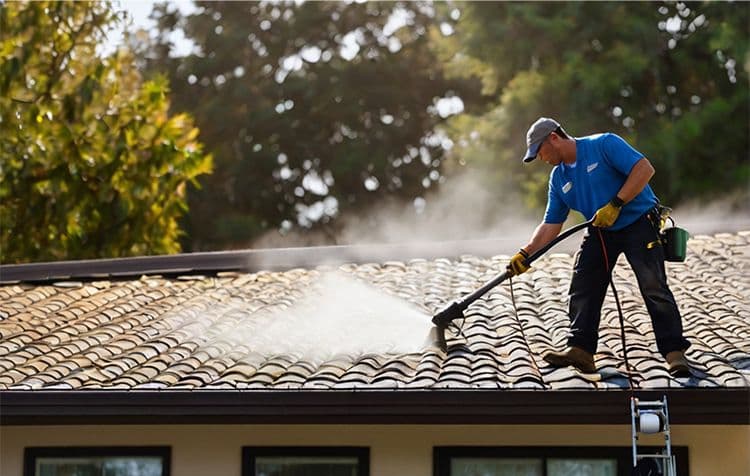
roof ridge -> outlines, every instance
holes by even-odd
[[[275,271],[350,263],[385,263],[400,260],[452,258],[457,259],[473,256],[492,257],[510,253],[516,248],[506,239],[474,239],[447,241],[319,246],[180,253],[181,254],[45,262],[18,264],[0,264],[0,283],[6,284],[20,282],[42,282],[72,280],[123,279],[146,275],[184,276],[204,273],[213,274],[235,271],[253,272],[266,270]],[[750,237],[750,230],[731,233],[716,233],[712,235],[696,235],[690,239],[698,240],[739,237]],[[550,254],[562,254],[553,250]]]

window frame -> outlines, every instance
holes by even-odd
[[[36,462],[37,458],[63,458],[67,457],[76,458],[83,458],[88,457],[99,458],[112,457],[116,458],[127,457],[159,457],[162,461],[162,476],[171,476],[171,446],[46,446],[44,447],[24,447],[24,463],[23,476],[35,476]]]
[[[277,456],[286,457],[294,456],[305,457],[353,457],[357,458],[357,470],[359,476],[369,476],[370,466],[370,447],[343,446],[242,446],[242,476],[257,476],[256,471],[256,458],[261,457],[273,457]]]
[[[543,476],[547,476],[547,459],[615,459],[617,467],[617,476],[630,476],[632,472],[632,447],[618,446],[571,446],[567,447],[557,446],[434,446],[433,451],[433,476],[450,476],[450,464],[452,458],[538,458],[542,460],[542,466]],[[688,447],[672,445],[672,452],[675,457],[677,466],[680,470],[680,475],[689,476],[688,453]],[[661,451],[665,447],[653,446],[639,446],[639,453]]]

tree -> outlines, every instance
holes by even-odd
[[[186,114],[169,115],[168,88],[164,78],[143,82],[130,52],[125,48],[104,59],[95,52],[107,29],[119,20],[108,2],[9,2],[0,4],[0,176],[0,234],[2,238],[1,261],[18,262],[172,253],[180,250],[177,218],[186,211],[185,184],[211,169],[211,159],[196,140],[198,132]]]
[[[557,117],[574,136],[611,130],[627,138],[654,163],[657,171],[652,183],[661,199],[673,205],[681,200],[718,194],[747,187],[750,180],[748,125],[750,121],[748,42],[750,18],[750,3],[702,2],[693,3],[611,2],[498,3],[470,2],[462,5],[455,36],[434,39],[440,57],[454,75],[480,77],[485,93],[494,95],[496,105],[484,114],[455,118],[450,125],[450,135],[457,137],[454,158],[471,163],[493,163],[496,182],[507,188],[520,184],[530,206],[539,206],[545,202],[548,167],[521,165],[526,128],[539,116]]]
[[[346,212],[364,213],[373,202],[389,196],[413,200],[441,181],[445,139],[434,133],[435,127],[445,120],[436,107],[439,100],[461,96],[467,109],[477,96],[476,80],[446,80],[428,44],[428,32],[440,24],[431,5],[423,3],[265,2],[197,2],[199,10],[186,18],[164,6],[155,11],[160,30],[155,44],[143,54],[154,72],[166,66],[173,87],[173,109],[192,111],[201,130],[201,138],[216,158],[216,173],[201,180],[202,190],[190,189],[190,213],[186,221],[191,249],[244,246],[266,229],[322,228],[335,235],[337,217]],[[170,58],[170,35],[179,29],[196,44],[198,52],[183,58]]]

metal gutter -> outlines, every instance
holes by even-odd
[[[97,424],[630,424],[629,392],[620,390],[568,391],[472,390],[310,391],[250,391],[222,390],[174,391],[170,390],[144,391],[77,390],[73,391],[0,391],[0,425]],[[660,399],[665,393],[669,401],[670,415],[672,424],[703,424],[750,425],[750,388],[724,389],[671,389],[639,391],[636,395],[644,399]]]

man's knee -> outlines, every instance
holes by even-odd
[[[645,295],[654,293],[659,294],[666,290],[668,293],[668,288],[666,272],[661,262],[648,261],[643,263],[631,263],[635,272],[641,292]]]
[[[665,291],[668,292],[668,286],[665,280],[660,277],[657,273],[645,273],[639,277],[639,284],[643,295],[655,295],[657,296],[663,294]]]

